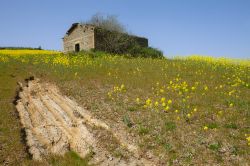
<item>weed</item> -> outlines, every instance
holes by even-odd
[[[225,124],[224,127],[227,128],[234,129],[238,129],[237,125],[234,123],[227,123],[229,124]]]
[[[131,120],[128,115],[126,115],[123,117],[123,121],[129,128],[133,126],[133,122],[132,124]]]
[[[169,122],[165,122],[165,127],[167,131],[172,131],[176,129],[176,124],[174,122],[170,121]]]
[[[166,142],[164,146],[167,151],[171,151],[173,147],[172,146],[171,144],[167,143]]]
[[[206,126],[210,129],[214,129],[218,128],[218,124],[216,123],[210,123]]]
[[[217,142],[215,143],[213,143],[209,145],[209,149],[213,150],[214,151],[218,151],[221,147],[221,143]]]
[[[130,107],[127,109],[131,112],[133,112],[137,110],[137,108],[135,107]]]
[[[143,126],[139,125],[138,131],[139,135],[145,135],[149,133],[149,129]]]

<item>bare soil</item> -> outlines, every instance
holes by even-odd
[[[29,80],[25,86],[20,83],[21,89],[19,93],[19,99],[17,100],[16,107],[20,117],[21,123],[26,135],[26,142],[29,152],[34,160],[43,160],[49,155],[62,155],[69,151],[73,151],[79,154],[83,158],[90,154],[92,155],[91,164],[104,165],[156,165],[157,162],[151,154],[148,158],[143,157],[138,147],[123,137],[124,131],[115,130],[102,121],[92,116],[89,111],[83,108],[72,99],[66,96],[62,95],[57,87],[50,83],[41,83],[38,78],[33,80]]]

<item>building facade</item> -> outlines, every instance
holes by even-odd
[[[103,47],[100,47],[104,41],[103,34],[105,31],[105,35],[109,33],[112,34],[114,33],[106,30],[101,30],[97,27],[93,25],[88,24],[74,23],[68,30],[63,38],[63,42],[64,52],[78,52],[82,50],[85,50],[96,49],[105,51]],[[140,37],[134,36],[130,36],[126,34],[121,34],[128,36],[136,41],[140,46],[144,47],[148,47],[148,39]]]

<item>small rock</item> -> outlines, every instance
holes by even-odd
[[[220,154],[221,153],[224,153],[228,150],[224,147],[223,147],[219,149]]]
[[[112,158],[114,157],[110,156],[107,158],[111,161],[114,159]]]
[[[146,156],[148,159],[152,159],[153,157],[153,156],[149,151],[148,153],[147,151]]]
[[[179,164],[179,162],[176,158],[173,162],[173,164],[177,164],[175,165]]]

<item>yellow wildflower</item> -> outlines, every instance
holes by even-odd
[[[157,100],[154,104],[156,108],[157,106],[158,108],[159,103]]]
[[[208,89],[207,85],[206,87],[205,85],[204,90],[207,91]]]
[[[203,129],[205,130],[208,130],[208,127],[206,126],[205,125]]]
[[[160,93],[164,93],[164,89],[160,89]]]
[[[151,105],[151,100],[148,98],[146,101],[146,105],[148,106]]]
[[[169,110],[169,106],[166,106],[165,109],[165,111],[168,111]]]
[[[112,93],[110,92],[107,93],[109,98],[110,97],[112,96]]]
[[[123,83],[120,88],[121,88],[122,91],[125,87],[125,85]]]

